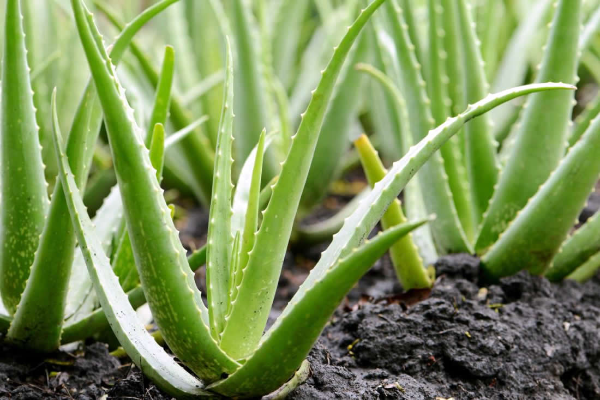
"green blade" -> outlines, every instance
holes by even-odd
[[[600,252],[590,258],[582,265],[576,270],[567,277],[568,279],[572,279],[582,283],[594,277],[600,267]]]
[[[233,160],[232,155],[234,108],[234,90],[233,61],[231,49],[228,42],[227,49],[227,60],[224,103],[222,115],[217,140],[216,155],[211,203],[210,207],[207,242],[208,241],[207,254],[206,282],[212,335],[217,341],[225,326],[225,319],[230,301],[229,295],[231,270],[231,253],[234,239],[231,228],[231,220],[233,213],[231,206],[233,185],[231,176]]]
[[[511,275],[525,268],[535,275],[544,274],[559,249],[588,198],[590,192],[594,187],[600,174],[600,157],[596,156],[600,153],[600,120],[596,120],[581,139],[568,153],[559,166],[501,236],[482,259],[482,266],[489,277],[496,278]]]
[[[109,261],[104,253],[102,245],[95,235],[93,226],[88,216],[68,163],[66,156],[62,150],[62,139],[57,125],[55,125],[54,142],[59,163],[60,175],[75,230],[87,264],[88,270],[104,312],[112,328],[120,343],[136,365],[162,389],[179,398],[186,398],[194,396],[211,395],[204,390],[201,382],[191,375],[161,348],[138,320],[136,315],[111,268]]]
[[[404,290],[408,290],[416,288],[427,288],[431,287],[433,283],[429,278],[417,249],[410,234],[408,234],[393,245],[390,249],[390,254],[397,276]],[[359,139],[354,142],[360,156],[362,165],[370,185],[372,187],[380,180],[384,177],[387,172],[377,152],[370,142],[366,135],[362,135]],[[387,230],[407,222],[401,207],[400,200],[394,200],[390,205],[381,220],[383,229]]]
[[[171,350],[204,380],[211,381],[219,379],[223,373],[230,373],[237,369],[237,364],[221,351],[212,337],[209,328],[204,322],[207,312],[188,266],[185,251],[180,243],[168,208],[150,162],[148,152],[141,140],[141,132],[133,120],[132,113],[123,95],[123,90],[115,76],[114,68],[107,56],[91,14],[85,10],[81,0],[71,0],[81,41],[85,50],[105,116],[106,124],[129,232],[142,285],[156,322]],[[169,294],[166,302],[164,292]]]
[[[484,213],[487,209],[498,179],[499,167],[496,157],[497,149],[497,144],[494,140],[490,117],[487,114],[465,125],[466,143],[466,158],[473,208],[473,219],[476,226],[480,225]],[[464,68],[466,87],[466,99],[469,104],[489,94],[489,90],[477,37],[473,26],[473,20],[466,0],[458,0],[457,6],[464,47]]]
[[[524,110],[522,120],[516,133],[516,140],[508,161],[500,176],[499,182],[480,230],[475,246],[478,253],[484,253],[498,238],[501,234],[558,165],[564,154],[572,111],[573,93],[568,92],[539,93],[530,98]],[[575,83],[578,63],[578,43],[581,24],[581,0],[560,0],[557,4],[550,37],[538,77],[537,82],[553,81]]]
[[[150,144],[156,124],[166,125],[171,98],[171,93],[173,80],[175,59],[175,55],[173,47],[166,45],[164,53],[163,63],[157,88],[150,120],[149,125],[149,130],[146,136],[146,146],[150,149]]]
[[[196,197],[203,205],[209,205],[210,193],[212,186],[212,178],[214,158],[208,139],[201,135],[198,130],[192,134],[185,136],[179,146],[187,165],[190,170],[190,182],[186,181],[192,188]],[[170,117],[176,129],[181,130],[188,126],[192,123],[192,118],[189,111],[183,106],[178,96],[173,95],[171,98],[170,111]],[[131,42],[131,51],[138,61],[147,80],[156,88],[159,83],[159,75],[146,54],[135,42]],[[95,0],[94,5],[107,16],[108,20],[119,30],[123,30],[125,27],[116,14],[112,12],[108,6],[101,1]]]
[[[249,397],[260,396],[275,390],[287,381],[299,367],[334,311],[347,293],[370,268],[374,262],[384,254],[386,250],[406,234],[424,223],[424,222],[402,224],[380,234],[349,254],[347,258],[343,259],[329,269],[320,279],[304,290],[304,295],[300,301],[290,303],[261,341],[257,350],[250,356],[239,370],[223,381],[214,384],[209,388],[218,393],[231,397]],[[286,357],[274,357],[277,353]]]
[[[336,49],[329,65],[323,72],[322,79],[313,96],[296,135],[294,136],[291,149],[282,167],[281,175],[274,187],[271,200],[265,212],[262,224],[255,241],[255,247],[260,250],[251,254],[238,295],[225,331],[222,337],[221,345],[233,358],[242,358],[253,350],[260,339],[266,323],[273,300],[288,242],[293,226],[297,209],[315,149],[328,104],[332,96],[335,83],[345,60],[356,38],[370,17],[385,0],[376,0],[364,10]]]
[[[26,284],[44,225],[49,203],[39,140],[38,130],[27,61],[27,52],[22,23],[20,0],[7,0],[6,5],[5,21],[4,52],[2,67],[2,78],[0,126],[1,156],[2,161],[0,174],[2,205],[0,209],[1,226],[0,235],[0,292],[4,305],[10,313],[14,314]]]
[[[235,105],[237,121],[239,121],[234,128],[234,135],[237,141],[237,159],[242,161],[246,159],[258,141],[260,133],[263,129],[272,130],[270,124],[272,111],[269,98],[267,96],[264,68],[260,58],[261,52],[258,27],[252,12],[252,6],[248,0],[235,0],[230,2],[231,10],[231,25],[236,52],[235,75],[235,85],[236,94]],[[278,168],[272,154],[265,159],[265,178],[270,179],[277,174]]]
[[[369,55],[369,35],[361,34],[348,57],[348,61],[340,75],[339,81],[325,118],[302,197],[302,212],[307,213],[322,202],[326,196],[329,188],[336,178],[342,158],[350,146],[351,140],[351,127],[357,118],[362,99],[361,93],[364,87],[364,76],[358,72],[354,70],[354,65],[367,59]]]
[[[455,17],[451,10],[442,8],[440,0],[429,0],[429,48],[430,52],[429,57],[430,62],[428,83],[432,114],[436,125],[443,123],[450,114],[448,106],[453,104],[448,96],[447,85],[451,82],[446,73],[445,61],[447,56],[445,52],[443,40],[446,34],[442,24],[442,14],[451,14],[447,17]],[[468,183],[467,171],[464,167],[464,161],[457,140],[450,140],[441,149],[441,154],[448,179],[448,183],[461,225],[469,241],[473,240],[475,232],[473,217],[473,204],[470,197],[471,192]],[[460,41],[460,36],[448,40]],[[459,42],[452,45],[460,45]],[[485,96],[481,95],[477,99]]]
[[[562,245],[559,252],[554,259],[551,266],[545,275],[550,281],[558,281],[563,279],[574,271],[597,253],[600,252],[600,213],[598,213],[590,219],[569,238]]]

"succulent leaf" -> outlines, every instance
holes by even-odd
[[[465,125],[466,145],[466,158],[473,208],[473,219],[476,225],[479,225],[492,197],[498,179],[499,167],[496,157],[497,147],[493,135],[490,116],[487,114]],[[456,4],[459,18],[464,48],[463,52],[466,78],[466,100],[470,103],[476,101],[489,93],[489,89],[472,17],[470,13],[470,7],[465,0],[459,0]]]
[[[429,288],[432,284],[423,265],[423,261],[420,256],[410,234],[408,234],[396,242],[390,249],[390,255],[398,278],[404,290],[408,290],[416,288]],[[364,170],[371,187],[384,177],[387,172],[377,152],[365,134],[354,142],[359,153]],[[381,221],[383,229],[387,230],[407,222],[401,207],[400,201],[396,199],[390,205],[382,217]]]
[[[562,245],[559,252],[554,259],[550,267],[545,276],[552,281],[558,281],[563,279],[572,273],[598,252],[600,252],[600,214],[597,214],[590,219],[569,238]]]
[[[573,93],[569,92],[538,93],[530,98],[523,112],[522,120],[516,133],[516,140],[508,161],[500,176],[497,188],[484,218],[475,246],[478,253],[484,253],[507,228],[510,223],[558,165],[564,154],[572,110]],[[560,0],[557,4],[549,41],[536,82],[555,81],[575,84],[578,60],[578,45],[581,22],[581,0]]]
[[[224,103],[217,141],[212,197],[209,216],[206,279],[208,301],[210,312],[211,332],[217,341],[225,326],[225,319],[230,301],[231,254],[234,236],[231,229],[233,184],[231,176],[233,160],[232,155],[234,108],[234,92],[233,59],[231,49],[228,43],[227,50],[227,60]]]
[[[0,126],[0,136],[2,153],[1,178],[1,200],[0,215],[1,221],[0,242],[2,247],[0,253],[0,292],[4,305],[10,313],[14,314],[26,284],[45,222],[49,204],[40,147],[37,123],[29,74],[22,19],[20,0],[8,0],[6,3],[4,45],[4,53],[2,65],[2,78]]]
[[[71,0],[78,30],[98,92],[104,115],[123,202],[127,225],[142,285],[156,322],[171,350],[203,380],[212,381],[219,379],[223,373],[230,373],[237,369],[237,364],[223,353],[210,333],[210,329],[205,322],[208,312],[204,305],[189,268],[185,252],[180,242],[153,168],[150,163],[148,151],[141,140],[140,130],[135,122],[111,63],[107,56],[91,14],[85,10],[81,0]],[[167,302],[163,293],[170,293]]]
[[[104,252],[102,245],[94,233],[92,223],[89,218],[62,147],[62,138],[58,127],[56,114],[54,111],[54,144],[59,161],[60,177],[75,230],[88,267],[88,270],[104,312],[121,344],[127,351],[133,362],[141,368],[143,372],[170,394],[179,398],[206,395],[211,395],[203,390],[203,384],[187,372],[169,355],[161,348],[138,320],[136,315],[111,268],[109,261]]]
[[[539,275],[545,272],[562,244],[600,175],[600,158],[596,156],[600,151],[600,120],[596,120],[576,145],[571,148],[558,167],[500,237],[499,239],[482,258],[482,266],[489,277],[496,278],[514,274],[524,265],[533,274]]]

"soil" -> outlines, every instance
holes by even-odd
[[[311,375],[306,383],[289,395],[289,399],[465,399],[600,399],[600,276],[584,284],[568,281],[557,285],[525,273],[503,279],[498,284],[486,285],[479,278],[478,259],[467,255],[455,255],[441,258],[436,265],[437,281],[432,291],[414,291],[402,295],[388,258],[381,259],[352,291],[337,311],[309,356]],[[127,359],[121,360],[111,356],[106,344],[92,343],[70,351],[63,351],[44,358],[20,353],[0,345],[0,399],[170,399],[140,373]],[[308,274],[324,248],[322,246],[288,253],[270,322],[274,320]],[[182,231],[182,241],[192,247],[202,245],[206,214],[197,210],[188,214],[188,227]],[[579,219],[583,222],[600,208],[600,197],[594,194]],[[201,271],[196,277],[200,287],[205,283]]]

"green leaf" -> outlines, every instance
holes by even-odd
[[[358,117],[358,113],[362,100],[361,94],[364,89],[364,76],[353,69],[354,65],[365,60],[369,55],[369,35],[361,34],[348,57],[349,59],[340,75],[339,82],[336,86],[335,92],[325,118],[302,197],[302,211],[304,215],[323,201],[330,186],[337,177],[336,173],[339,169],[342,157],[347,151],[351,142],[351,127]]]
[[[264,395],[278,388],[288,380],[299,367],[333,313],[347,293],[369,269],[375,261],[383,255],[387,249],[401,238],[424,222],[402,224],[382,233],[353,252],[330,268],[320,279],[304,290],[302,298],[298,302],[292,301],[262,339],[257,349],[235,373],[226,379],[211,385],[209,389],[230,397],[251,397]]]
[[[136,315],[111,268],[100,242],[94,234],[93,227],[83,203],[65,154],[62,149],[62,138],[55,121],[54,141],[56,152],[59,159],[60,176],[74,226],[97,294],[105,314],[121,344],[136,365],[161,388],[177,398],[184,398],[194,396],[209,395],[203,388],[202,383],[192,376],[161,348],[138,320]]]
[[[529,65],[530,55],[534,43],[531,39],[544,25],[545,17],[550,9],[555,0],[541,0],[531,5],[527,14],[527,18],[523,18],[511,37],[494,78],[492,86],[494,92],[508,89],[524,82]],[[496,138],[501,139],[500,134],[509,129],[505,128],[514,120],[512,116],[520,110],[511,102],[510,104],[496,109],[490,113],[493,122],[495,127],[495,134]]]
[[[203,380],[212,381],[219,379],[223,373],[231,373],[239,366],[220,350],[207,325],[208,314],[189,268],[185,252],[179,241],[170,213],[150,162],[148,152],[140,138],[140,129],[136,126],[120,85],[115,76],[114,68],[108,58],[90,13],[85,11],[80,0],[71,0],[81,41],[85,50],[105,116],[105,120],[123,203],[129,233],[142,285],[156,322],[171,350]],[[170,293],[166,302],[164,293]]]
[[[30,82],[22,20],[20,0],[6,0],[4,51],[2,66],[2,78],[0,126],[1,168],[0,175],[2,204],[0,208],[0,224],[2,228],[0,232],[0,293],[5,306],[10,313],[14,314],[26,284],[45,222],[49,204],[40,147],[32,90]]]
[[[225,319],[230,301],[229,295],[231,270],[231,253],[234,239],[231,228],[231,220],[233,213],[231,206],[233,187],[231,175],[233,160],[232,155],[234,106],[234,91],[233,62],[231,49],[228,42],[227,51],[227,67],[223,108],[217,143],[212,195],[212,199],[209,213],[206,282],[212,335],[217,341],[225,326]]]
[[[515,217],[558,165],[564,154],[566,142],[572,111],[573,93],[569,92],[537,93],[529,99],[524,111],[516,136],[516,140],[508,161],[500,176],[497,188],[487,211],[476,242],[476,249],[479,254],[484,253],[497,239]],[[537,78],[537,82],[549,81],[575,83],[577,70],[579,33],[581,25],[581,0],[559,0],[557,6],[549,40],[540,71]],[[528,265],[521,262],[517,265]]]
[[[444,62],[447,57],[444,47],[444,36],[454,34],[445,32],[442,23],[442,15],[447,14],[446,18],[456,18],[452,3],[450,8],[442,8],[440,0],[429,0],[429,58],[430,62],[428,82],[432,113],[436,125],[443,123],[450,114],[448,106],[452,104],[447,92],[447,84],[452,83],[446,74],[446,66]],[[471,193],[468,183],[469,181],[462,157],[461,151],[457,140],[449,140],[441,149],[441,154],[448,179],[448,183],[461,225],[469,241],[473,240],[475,232],[473,204],[470,197]],[[450,39],[459,42],[451,44],[456,47],[460,46],[460,36],[454,36]],[[482,93],[477,99],[484,97]]]
[[[404,290],[408,290],[416,288],[430,288],[432,284],[423,265],[423,261],[420,256],[410,234],[408,234],[393,245],[390,249],[390,255],[398,278]],[[364,170],[371,187],[384,177],[387,172],[377,152],[365,134],[354,142],[359,153]],[[396,199],[390,205],[381,220],[383,229],[387,230],[407,222],[401,207],[400,201]]]
[[[581,266],[594,255],[600,251],[600,214],[596,214],[591,218],[568,239],[562,245],[559,252],[554,259],[549,269],[545,274],[548,279],[552,281],[558,281],[563,279]]]
[[[466,158],[473,209],[473,220],[476,226],[480,225],[484,213],[487,209],[498,179],[499,167],[496,157],[497,149],[497,144],[494,140],[490,117],[487,114],[465,125],[466,145]],[[470,7],[465,0],[458,0],[457,8],[464,47],[464,67],[466,87],[466,100],[470,103],[482,98],[489,93],[489,90],[477,37],[473,26],[473,20],[470,14]]]
[[[272,111],[269,104],[270,99],[266,96],[266,83],[264,77],[264,67],[261,61],[261,44],[259,37],[258,27],[254,18],[250,2],[246,0],[235,0],[230,2],[231,8],[231,28],[234,35],[235,55],[235,85],[236,95],[235,104],[237,123],[234,128],[234,135],[237,142],[237,160],[245,160],[248,156],[258,141],[260,133],[263,129],[272,130],[270,124]],[[277,174],[278,168],[272,153],[265,158],[264,172],[266,179],[270,179]]]
[[[600,267],[600,252],[590,258],[580,267],[572,273],[566,278],[572,279],[582,283],[594,277]]]
[[[212,178],[214,159],[209,141],[197,130],[192,134],[185,136],[178,146],[183,156],[189,179],[185,182],[193,188],[194,194],[203,205],[209,205],[210,194],[212,187]],[[180,130],[192,124],[192,118],[189,112],[182,104],[178,96],[172,94],[170,108],[170,117],[176,129]],[[143,73],[152,86],[157,88],[159,83],[159,75],[146,54],[136,43],[132,41],[131,46],[132,52],[140,64]],[[105,4],[98,0],[94,0],[94,5],[107,16],[108,20],[119,30],[123,30],[125,27],[116,14]],[[170,162],[166,167],[171,168]]]
[[[272,198],[265,212],[262,224],[256,238],[254,247],[261,250],[251,254],[236,301],[222,338],[221,346],[234,358],[242,358],[253,351],[261,336],[266,323],[273,300],[288,242],[292,230],[297,209],[310,166],[328,104],[333,94],[335,83],[345,60],[356,38],[370,17],[385,0],[375,0],[368,8],[363,11],[337,48],[329,65],[323,72],[322,80],[315,91],[297,133],[293,138],[291,148],[286,160],[282,166],[281,174],[273,189]]]
[[[164,127],[167,123],[168,111],[170,106],[171,94],[173,79],[175,59],[175,55],[173,47],[167,45],[165,48],[162,68],[159,79],[150,120],[149,125],[149,130],[146,136],[145,142],[147,147],[150,148],[150,142],[153,137],[156,124],[160,124]]]
[[[600,151],[600,120],[596,120],[575,146],[571,148],[558,167],[500,237],[482,259],[482,268],[492,279],[514,274],[525,267],[533,274],[539,275],[545,272],[572,227],[575,220],[583,207],[600,174],[600,158],[596,156]]]

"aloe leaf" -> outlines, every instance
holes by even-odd
[[[231,227],[231,219],[233,212],[231,207],[233,187],[231,175],[233,161],[232,154],[234,107],[234,85],[232,52],[228,42],[227,49],[227,60],[224,103],[217,141],[215,166],[207,241],[208,241],[207,254],[206,282],[210,316],[211,330],[213,337],[218,338],[225,326],[225,319],[230,301],[229,295],[231,270],[231,254],[233,242],[233,237]]]
[[[402,143],[402,138],[409,135],[402,135],[401,126],[401,122],[392,97],[389,92],[384,89],[377,83],[371,83],[369,86],[368,106],[372,121],[374,133],[381,142],[380,150],[386,160],[395,160],[401,157],[403,153],[404,147]],[[395,50],[392,46],[385,48],[382,43],[384,36],[390,40],[387,34],[377,23],[379,18],[374,18],[371,25],[366,28],[370,33],[373,61],[375,67],[389,72],[388,67],[391,62],[389,59],[396,59]]]
[[[584,28],[581,34],[579,44],[581,51],[585,51],[589,48],[591,44],[593,39],[597,36],[600,30],[600,9],[597,9],[592,15],[586,23]]]
[[[47,352],[57,349],[60,343],[61,328],[65,310],[69,279],[75,248],[75,235],[69,217],[69,213],[61,183],[56,183],[46,223],[41,235],[39,244],[27,283],[7,335],[8,340],[12,342],[36,351]],[[81,186],[87,177],[80,173],[82,162],[77,162],[84,157],[85,148],[78,144],[86,142],[87,137],[77,141],[76,135],[93,136],[91,132],[79,131],[70,137],[67,153],[72,157],[77,175],[77,184]],[[55,90],[52,100],[55,108],[56,96]]]
[[[240,232],[244,230],[246,216],[248,212],[248,205],[255,189],[255,183],[258,178],[256,178],[255,171],[259,165],[262,172],[262,162],[265,154],[261,155],[258,148],[261,146],[261,138],[258,144],[252,151],[242,167],[238,178],[233,201],[232,232]],[[267,149],[273,142],[275,138],[273,134],[265,136],[263,147],[263,151]],[[260,198],[260,190],[261,182],[259,179],[258,188]]]
[[[234,128],[234,135],[237,141],[237,159],[242,160],[246,159],[258,141],[260,132],[264,129],[270,130],[269,100],[266,95],[266,83],[264,79],[264,68],[260,57],[262,53],[260,46],[259,33],[249,0],[236,0],[231,2],[231,10],[232,14],[231,25],[235,40],[236,57],[235,62],[235,73],[236,97],[235,104],[237,123]],[[264,168],[265,177],[269,179],[277,174],[278,167],[275,163],[274,154],[266,156]]]
[[[286,89],[291,87],[293,78],[297,67],[296,66],[304,20],[308,14],[310,2],[310,0],[300,0],[296,1],[282,1],[277,11],[274,24],[273,31],[277,33],[272,39],[273,67],[279,79]]]
[[[596,96],[596,98],[586,106],[585,110],[575,119],[575,126],[572,133],[569,137],[568,146],[571,147],[577,142],[586,131],[589,127],[594,119],[600,114],[600,96]]]
[[[48,100],[51,96],[53,78],[50,74],[54,71],[39,72],[39,68],[44,61],[45,54],[57,48],[60,44],[50,38],[56,37],[55,5],[45,0],[27,0],[22,2],[23,21],[28,58],[32,72],[30,76],[31,84],[34,92],[33,99],[36,109],[36,118],[39,129],[40,142],[42,146],[42,158],[45,165],[45,175],[51,183],[56,177],[56,168],[50,132],[51,126],[50,105]],[[41,77],[37,74],[38,80],[33,73],[41,73]]]
[[[404,290],[408,290],[416,288],[429,288],[432,284],[423,265],[423,261],[420,256],[410,234],[407,234],[390,248],[390,254],[395,270],[397,276]],[[365,134],[354,142],[359,153],[364,170],[371,187],[384,177],[387,172],[377,152]],[[387,230],[407,222],[401,207],[400,201],[396,199],[390,205],[381,220],[383,228]]]
[[[78,142],[76,146],[86,148],[84,157],[71,158],[70,163],[75,167],[72,169],[81,171],[80,177],[87,177],[95,146],[89,144],[97,142],[95,138],[82,133],[98,134],[102,123],[102,110],[96,95],[95,85],[90,81],[85,89],[72,124],[68,142]],[[73,315],[78,310],[76,317],[80,314],[85,314],[86,307],[80,307],[83,300],[89,306],[94,304],[94,296],[90,296],[91,286],[82,255],[78,249],[75,256],[66,309],[66,315]],[[136,33],[148,22],[165,9],[179,0],[163,0],[146,9],[127,25],[115,41],[110,54],[112,62],[118,64]],[[122,207],[119,190],[115,189],[111,192],[94,219],[98,234],[105,245],[105,250],[109,249],[110,238],[122,219],[121,215]]]
[[[150,148],[150,140],[152,139],[156,124],[166,125],[170,104],[175,62],[175,53],[173,47],[167,45],[165,48],[162,68],[157,86],[155,98],[149,125],[149,130],[146,136],[146,146]]]
[[[478,253],[484,253],[497,239],[515,217],[519,210],[523,208],[557,166],[564,154],[572,110],[573,92],[556,92],[536,94],[530,98],[524,110],[522,120],[516,133],[516,141],[506,165],[501,174],[498,185],[482,224],[475,246]],[[558,2],[549,41],[538,77],[537,82],[553,81],[575,83],[578,63],[578,44],[581,21],[581,0],[562,0]]]
[[[248,262],[250,252],[254,245],[256,232],[258,229],[258,223],[260,207],[261,178],[263,165],[264,153],[266,148],[265,139],[266,131],[262,131],[256,150],[255,162],[250,181],[251,183],[249,190],[243,230],[237,231],[241,233],[241,243],[239,251],[239,261],[236,265],[237,269],[235,283],[237,287],[241,282],[243,270],[246,266]]]
[[[575,146],[571,148],[564,159],[522,211],[518,215],[498,240],[482,258],[482,265],[486,273],[493,278],[510,275],[517,272],[525,266],[533,274],[539,275],[545,272],[567,235],[600,175],[600,158],[596,156],[600,150],[600,120],[596,120]]]
[[[501,60],[494,78],[492,86],[493,91],[498,91],[507,89],[523,83],[527,72],[532,43],[534,43],[531,39],[540,29],[544,25],[545,17],[555,0],[542,0],[531,5],[530,9],[527,13],[528,17],[522,19],[519,25],[513,34]],[[495,134],[498,139],[501,139],[500,134],[506,130],[506,126],[513,120],[512,115],[518,112],[518,107],[512,104],[497,108],[490,114],[495,127]]]
[[[594,277],[600,267],[600,252],[589,258],[583,265],[582,265],[567,277],[569,279],[575,280],[582,283]]]
[[[473,219],[476,225],[479,225],[493,195],[499,172],[499,166],[496,159],[497,145],[493,136],[490,116],[487,114],[465,125],[467,170],[469,175],[470,189],[473,207]],[[466,75],[466,101],[471,103],[485,96],[489,90],[477,37],[474,28],[472,17],[470,13],[470,8],[465,0],[461,0],[456,3],[464,47],[464,71]]]
[[[442,8],[440,0],[429,0],[429,51],[429,76],[428,80],[432,114],[436,125],[442,124],[449,115],[448,105],[452,104],[447,92],[447,85],[450,80],[446,74],[445,61],[448,56],[443,48],[445,32],[442,23],[442,14],[448,13],[448,18],[454,18],[455,12],[447,7],[454,7],[448,3],[446,9]],[[441,154],[448,179],[449,186],[460,223],[469,241],[473,240],[475,232],[474,213],[474,203],[470,197],[471,191],[468,185],[469,180],[463,163],[461,151],[456,140],[449,140],[441,149]],[[484,97],[482,93],[477,99]],[[450,39],[458,41],[457,37]],[[469,125],[475,124],[473,120]]]
[[[600,252],[600,214],[597,214],[590,219],[569,238],[561,246],[560,251],[553,260],[551,265],[545,275],[549,279],[553,281],[559,281],[572,273],[598,252]]]
[[[374,12],[386,0],[374,0],[360,15],[336,49],[329,65],[323,72],[322,79],[314,93],[297,133],[293,138],[291,148],[278,180],[273,189],[271,200],[265,211],[263,220],[254,245],[260,252],[252,252],[246,268],[238,295],[222,337],[221,347],[234,358],[241,358],[253,351],[261,336],[266,323],[273,300],[288,242],[293,227],[296,212],[308,173],[328,105],[333,93],[336,80],[339,75],[345,60],[361,30]]]
[[[185,92],[185,94],[181,97],[182,105],[185,106],[189,106],[193,102],[204,97],[209,95],[214,89],[222,84],[224,80],[224,74],[222,70],[218,70],[218,71],[211,74]],[[216,146],[216,139],[213,145]]]
[[[219,121],[223,99],[223,89],[224,73],[222,69],[225,61],[222,49],[224,36],[228,33],[223,34],[221,24],[224,23],[212,6],[216,2],[210,1],[184,0],[187,7],[188,25],[192,39],[198,70],[203,80],[193,87],[181,98],[184,106],[199,98],[202,106],[202,110],[210,117],[206,130],[213,148],[216,147]],[[194,91],[202,87],[202,83],[208,83],[213,76],[221,78],[213,85],[206,85],[207,90],[205,95],[200,98],[200,90]],[[199,15],[202,19],[200,24],[197,19]]]
[[[5,21],[4,52],[2,67],[2,78],[0,126],[0,135],[2,154],[1,175],[0,179],[2,204],[0,208],[1,227],[0,242],[2,247],[0,253],[0,293],[5,306],[12,315],[15,311],[25,287],[44,225],[49,203],[48,199],[32,92],[27,61],[27,53],[22,23],[20,0],[7,0],[6,5]]]
[[[197,199],[204,205],[208,205],[212,186],[212,178],[214,158],[209,141],[198,132],[194,132],[183,139],[179,146],[189,171],[187,183],[191,186]],[[176,129],[183,129],[192,123],[192,118],[188,110],[183,106],[178,96],[172,94],[170,108],[170,117]],[[156,88],[159,83],[159,76],[145,52],[133,41],[130,45],[133,54],[138,61],[144,74],[149,82]],[[118,30],[124,30],[124,25],[116,14],[103,2],[95,0],[94,4]],[[169,161],[167,166],[171,168]]]
[[[364,199],[350,217],[346,219],[343,227],[334,237],[332,242],[303,284],[298,293],[302,293],[302,287],[308,287],[341,257],[345,256],[367,236],[390,204],[397,196],[413,176],[442,145],[462,128],[466,122],[506,102],[523,95],[546,90],[575,90],[573,86],[562,84],[550,84],[527,85],[515,88],[497,94],[491,95],[469,107],[466,111],[453,118],[449,118],[446,122],[430,132],[426,138],[411,148],[405,156],[394,164],[384,178],[375,185],[373,190]]]
[[[303,213],[307,213],[324,199],[331,184],[337,177],[336,173],[339,169],[343,154],[347,151],[350,146],[351,125],[355,121],[362,100],[360,94],[363,90],[364,84],[364,76],[353,68],[356,63],[363,62],[369,55],[369,37],[363,33],[357,40],[356,44],[353,48],[343,71],[342,71],[323,124],[305,187],[303,192],[301,204]]]
[[[411,42],[403,16],[403,11],[392,1],[386,3],[387,14],[398,55],[398,61],[400,69],[400,86],[405,96],[409,113],[410,129],[415,143],[421,140],[432,127],[434,122],[430,108],[430,101],[427,96],[425,89],[426,84],[421,75],[421,67],[415,55],[415,47]],[[429,213],[436,214],[437,219],[430,224],[435,242],[440,252],[470,252],[470,245],[460,222],[449,187],[448,178],[445,171],[441,155],[436,153],[431,158],[418,175],[421,185],[423,200]]]
[[[66,157],[62,149],[62,137],[55,121],[54,140],[56,152],[59,159],[60,178],[63,185],[74,228],[77,232],[77,237],[85,257],[88,270],[106,317],[110,321],[113,331],[134,363],[140,367],[145,374],[164,390],[174,396],[181,398],[194,396],[209,395],[203,388],[202,383],[192,376],[161,348],[138,320],[136,315],[111,268],[109,261],[104,253],[102,245],[94,233],[92,224],[89,218]]]
[[[368,74],[381,84],[391,98],[401,125],[401,138],[403,148],[408,149],[412,146],[412,138],[410,132],[408,111],[405,100],[396,85],[386,76],[380,71],[371,66],[362,64],[356,66],[357,69]],[[418,179],[414,179],[409,182],[405,189],[405,199],[407,214],[412,218],[427,218],[427,213],[423,204],[422,192],[420,183]],[[425,225],[417,229],[412,235],[420,254],[427,264],[435,262],[438,257],[429,226]],[[441,148],[448,147],[448,142]],[[468,197],[461,197],[468,201]]]
[[[177,235],[170,213],[150,162],[148,152],[141,140],[140,129],[132,118],[132,112],[123,95],[123,90],[114,74],[114,68],[107,55],[90,13],[85,11],[81,0],[71,0],[79,33],[98,92],[104,115],[130,236],[138,270],[144,291],[156,322],[171,350],[203,380],[214,381],[220,378],[222,374],[234,372],[238,365],[220,350],[204,320],[207,312],[188,266],[186,255]],[[169,302],[165,302],[164,293],[169,293]]]
[[[277,389],[291,377],[301,364],[334,311],[349,290],[370,268],[374,262],[384,254],[386,250],[401,238],[424,222],[402,224],[384,232],[351,253],[332,267],[317,281],[305,289],[301,300],[289,304],[261,341],[257,349],[235,373],[224,380],[209,386],[210,390],[231,397],[244,397],[259,396]],[[285,357],[273,358],[273,354],[285,354]]]

